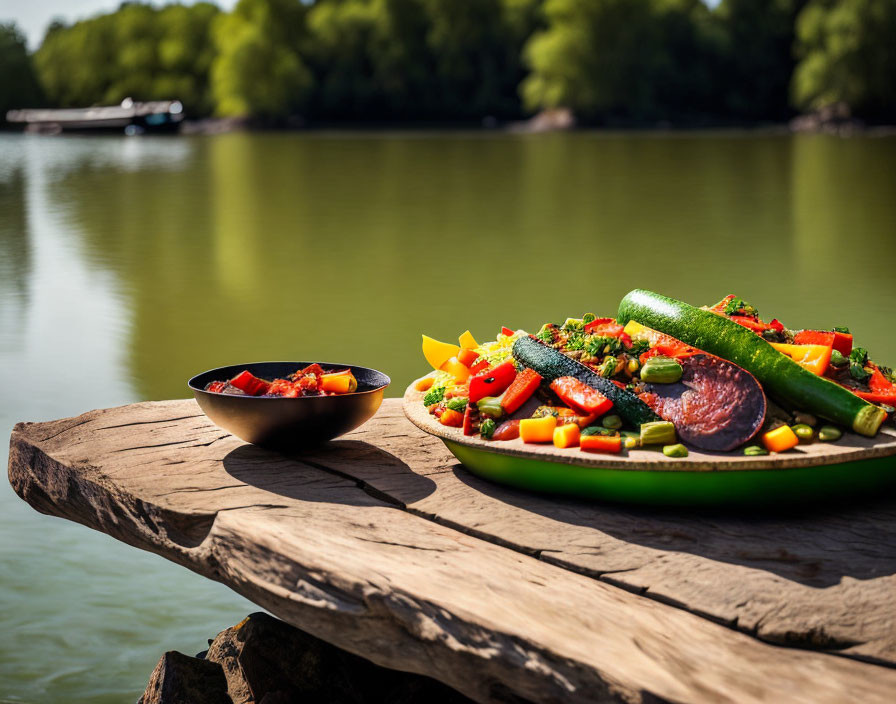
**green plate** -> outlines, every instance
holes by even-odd
[[[409,419],[421,429],[442,439],[446,446],[468,470],[484,479],[531,491],[607,501],[656,505],[697,506],[800,504],[872,493],[879,495],[896,490],[896,432],[885,428],[874,439],[846,433],[839,442],[805,444],[785,453],[750,458],[738,453],[708,453],[692,449],[687,458],[668,459],[658,450],[638,449],[622,455],[587,454],[576,448],[560,449],[549,446],[525,444],[518,440],[498,442],[463,436],[461,429],[442,426],[422,405],[422,395],[411,386],[405,394],[404,409]]]

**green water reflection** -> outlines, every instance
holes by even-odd
[[[425,368],[418,349],[420,332],[450,340],[467,327],[484,339],[504,325],[529,328],[587,310],[611,315],[624,292],[644,286],[696,303],[710,303],[734,291],[792,327],[847,324],[878,359],[896,363],[891,304],[896,256],[896,139],[730,134],[685,135],[582,133],[529,136],[464,133],[336,134],[239,134],[191,138],[44,138],[0,135],[0,389],[0,422],[7,430],[17,420],[42,420],[132,401],[186,396],[185,380],[198,371],[223,364],[264,359],[315,359],[361,363],[390,373],[394,397]],[[110,702],[135,699],[160,653],[169,648],[200,650],[206,637],[244,615],[251,606],[207,580],[76,525],[34,514],[6,487],[0,490],[0,628],[10,636],[0,647],[0,700]]]
[[[710,303],[733,290],[794,326],[849,323],[877,355],[896,356],[893,333],[884,325],[896,251],[896,139],[837,140],[821,137],[591,135],[555,135],[538,138],[470,135],[305,136],[236,134],[192,142],[189,159],[176,171],[161,166],[116,173],[88,161],[52,185],[55,200],[71,202],[71,218],[102,265],[114,270],[127,288],[132,329],[128,352],[131,373],[143,398],[183,396],[183,380],[199,369],[242,360],[320,358],[364,363],[388,371],[395,381],[394,395],[421,369],[416,342],[421,331],[450,339],[468,326],[479,336],[491,336],[499,325],[530,326],[587,309],[612,314],[619,299],[630,287],[650,287],[690,301]]]

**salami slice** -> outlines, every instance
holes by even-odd
[[[679,383],[668,384],[647,384],[641,398],[661,417],[674,423],[679,436],[683,441],[703,450],[724,451],[733,449],[746,442],[760,430],[764,421],[767,402],[760,384],[750,373],[730,362],[708,354],[698,354],[680,360],[684,372]]]

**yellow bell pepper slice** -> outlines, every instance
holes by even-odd
[[[624,326],[623,331],[633,339],[646,340],[654,345],[663,338],[663,334],[657,331],[642,325],[632,319]]]
[[[471,375],[470,369],[455,357],[452,357],[444,362],[440,368],[443,371],[447,372],[453,376],[458,384],[464,384]]]
[[[471,350],[476,349],[479,345],[469,330],[468,330],[459,336],[459,341],[461,348]]]
[[[546,417],[524,419],[520,421],[520,437],[524,443],[552,443],[554,431],[557,425],[557,418],[551,415]]]
[[[769,452],[782,452],[791,449],[799,444],[799,439],[789,426],[784,425],[765,433],[762,437],[762,443]]]
[[[769,343],[778,351],[788,356],[803,367],[817,375],[822,376],[829,366],[832,348],[824,345],[802,344]]]
[[[353,392],[357,390],[357,382],[350,370],[338,373],[325,374],[320,377],[321,390],[328,392],[341,394]]]
[[[435,370],[439,370],[449,359],[455,356],[459,351],[459,346],[453,344],[441,342],[425,335],[422,335],[422,348],[423,354],[427,361]]]
[[[556,427],[553,432],[553,445],[559,448],[566,448],[578,446],[580,437],[580,427],[575,423],[567,423]]]

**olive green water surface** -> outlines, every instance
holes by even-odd
[[[876,359],[896,363],[893,305],[896,253],[896,138],[699,134],[570,134],[518,136],[481,133],[242,134],[189,138],[49,138],[0,134],[0,423],[7,432],[17,420],[46,420],[112,404],[186,396],[185,380],[202,369],[241,361],[314,358],[373,366],[393,376],[393,397],[426,368],[419,354],[419,333],[451,340],[466,328],[487,339],[503,325],[528,328],[588,311],[612,316],[622,294],[642,286],[701,305],[735,292],[791,327],[849,325]],[[253,606],[212,582],[79,526],[33,513],[4,483],[0,500],[0,701],[122,703],[136,699],[160,653],[170,648],[196,653],[215,631],[241,619]]]

